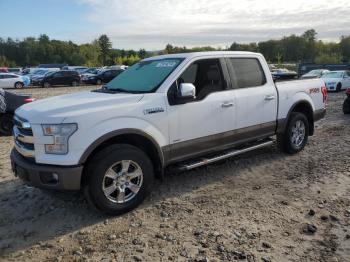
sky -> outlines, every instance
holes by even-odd
[[[20,39],[25,37],[46,34],[52,39],[69,40],[80,44],[90,42],[102,34],[107,34],[111,40],[114,48],[158,50],[163,49],[168,42],[173,45],[190,47],[197,46],[212,46],[225,48],[235,42],[248,43],[280,38],[284,35],[301,34],[308,29],[313,28],[318,32],[318,38],[325,41],[339,41],[340,35],[350,35],[350,0],[181,0],[0,0],[0,37],[5,38],[9,37]]]

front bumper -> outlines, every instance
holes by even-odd
[[[79,190],[81,186],[81,179],[83,168],[83,166],[71,166],[67,167],[50,165],[37,164],[33,160],[24,157],[17,152],[14,148],[11,153],[11,161],[12,169],[16,177],[18,177],[25,182],[35,187],[48,189],[61,190],[71,190],[69,191]],[[51,178],[55,177],[55,179]]]

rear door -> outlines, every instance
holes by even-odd
[[[269,73],[268,69],[264,69],[262,61],[256,57],[229,57],[226,60],[230,76],[236,99],[235,108],[236,131],[241,134],[240,139],[245,140],[249,140],[274,134],[276,128],[277,108],[277,91],[273,82],[267,81],[266,74]]]

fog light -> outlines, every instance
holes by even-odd
[[[58,173],[50,172],[40,172],[40,179],[43,184],[55,185],[58,184],[59,180],[59,175]]]

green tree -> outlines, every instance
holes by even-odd
[[[110,50],[112,46],[112,45],[107,35],[104,34],[99,37],[98,42],[100,50],[100,54],[102,63],[102,65],[106,65],[107,60]]]

